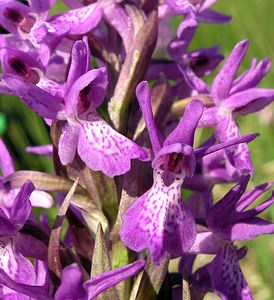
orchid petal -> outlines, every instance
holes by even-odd
[[[249,288],[239,265],[237,253],[234,247],[230,244],[226,244],[220,251],[212,262],[208,267],[208,270],[210,275],[213,288],[216,293],[224,300],[252,300],[253,298],[251,292]]]
[[[243,74],[242,76],[238,77],[236,81],[235,81],[231,90],[231,94],[237,93],[241,91],[255,87],[256,87],[263,78],[269,71],[271,66],[271,61],[267,58],[260,61],[257,66],[256,64],[256,60],[252,62],[252,65],[250,69],[244,73]],[[255,65],[253,65],[254,63],[255,61]]]
[[[241,92],[239,92],[230,96],[225,100],[223,102],[223,107],[230,109],[234,109],[241,108],[249,104],[258,99],[271,98],[273,102],[274,100],[274,90],[272,89],[256,88],[252,88]]]
[[[183,116],[176,128],[174,129],[166,139],[164,143],[165,146],[177,143],[180,143],[188,145],[193,146],[194,136],[195,131],[203,112],[203,106],[201,102],[196,100],[193,100],[188,104],[186,108]]]
[[[120,232],[121,241],[131,249],[138,252],[148,247],[151,256],[154,263],[159,264],[162,259],[169,254],[172,258],[181,256],[193,246],[197,231],[196,225],[190,212],[181,200],[181,185],[184,178],[177,176],[169,187],[165,185],[163,179],[163,171],[159,170],[154,170],[154,182],[152,188],[134,202],[124,214],[122,218],[123,223]]]
[[[156,123],[154,119],[151,104],[151,93],[147,82],[143,81],[137,86],[136,90],[136,94],[140,107],[142,111],[142,114],[146,124],[147,129],[149,134],[152,147],[154,154],[156,154],[161,148],[161,141],[159,131],[157,127]]]
[[[76,263],[72,264],[63,269],[61,283],[57,290],[55,294],[54,300],[73,299],[80,299],[84,298],[86,293],[82,285],[82,273]]]
[[[94,114],[90,114],[88,122],[80,120],[80,127],[78,146],[78,153],[82,160],[86,163],[88,167],[94,171],[101,171],[111,177],[123,174],[130,170],[130,163],[131,159],[139,159],[143,161],[148,161],[150,157],[148,150],[139,146],[110,127],[105,121]]]
[[[92,4],[76,9],[71,10],[62,14],[56,15],[52,17],[47,21],[53,25],[53,26],[58,25],[66,24],[69,28],[69,34],[73,35],[77,34],[79,35],[87,33],[96,27],[100,21],[102,17],[102,6],[99,2]]]
[[[215,78],[213,82],[211,92],[215,102],[218,103],[225,99],[229,96],[230,90],[232,86],[234,78],[237,72],[241,62],[247,50],[248,46],[248,42],[249,41],[245,40],[237,44],[234,48],[228,59],[220,71]]]
[[[63,108],[62,99],[53,96],[31,83],[17,76],[12,76],[5,74],[2,79],[7,85],[17,96],[21,98],[23,102],[29,106],[33,111],[45,118],[55,119],[59,117],[59,112],[61,112]]]
[[[66,84],[67,85],[67,89],[72,86],[72,85],[76,80],[87,72],[87,58],[89,49],[87,47],[84,41],[76,41],[73,46],[71,54],[71,62],[69,71]]]
[[[132,263],[108,272],[103,273],[95,277],[90,279],[84,283],[84,287],[87,291],[88,295],[88,299],[94,299],[100,294],[111,287],[129,278],[138,274],[144,267],[146,262],[142,259],[140,259]]]
[[[28,6],[23,4],[18,1],[12,0],[4,0],[0,1],[0,25],[4,28],[11,33],[15,35],[18,35],[18,26],[21,18],[25,17],[27,14],[32,12],[31,8]]]
[[[79,136],[79,130],[78,126],[67,124],[66,124],[63,129],[62,133],[59,140],[58,151],[61,163],[64,165],[66,165],[72,162],[74,158],[77,149],[77,145]]]
[[[105,94],[106,87],[108,82],[107,79],[107,72],[105,68],[101,68],[99,69],[95,69],[88,72],[83,75],[76,80],[68,92],[66,98],[66,112],[67,116],[71,117],[77,115],[77,105],[80,104],[79,101],[80,92],[87,87],[88,89],[88,94],[86,95],[89,101],[88,105],[93,108],[97,108],[102,102],[104,98]]]
[[[231,20],[231,16],[228,16],[215,11],[210,9],[205,9],[207,10],[204,10],[200,13],[198,13],[197,18],[199,22],[212,23],[223,24],[228,22]]]

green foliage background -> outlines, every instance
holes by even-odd
[[[226,25],[220,25],[202,24],[198,30],[191,47],[195,49],[220,44],[222,53],[227,57],[234,45],[239,41],[246,38],[250,39],[250,44],[248,54],[242,65],[242,70],[249,67],[253,57],[261,59],[268,56],[274,63],[274,29],[273,14],[274,4],[273,0],[224,0],[219,2],[213,7],[219,11],[233,16],[232,22]],[[50,159],[32,155],[26,153],[24,148],[30,145],[40,145],[50,143],[49,134],[47,127],[42,120],[33,113],[15,97],[0,95],[0,134],[4,139],[15,158],[17,169],[28,169],[53,172],[52,164]],[[260,132],[260,137],[250,144],[251,155],[255,166],[255,174],[252,180],[253,185],[268,181],[274,180],[274,114],[270,115],[274,109],[273,105],[262,113],[245,117],[240,120],[240,126],[243,133]],[[274,278],[273,264],[274,258],[274,247],[273,238],[269,236],[264,236],[248,243],[250,250],[247,256],[242,262],[243,269],[249,283],[255,294],[255,299],[264,300],[274,299],[274,292],[273,288]],[[261,84],[265,87],[274,88],[274,67]],[[53,9],[54,13],[62,11],[66,9],[60,0],[57,0]],[[263,216],[274,222],[274,206]]]

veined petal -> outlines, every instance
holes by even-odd
[[[6,146],[0,137],[0,163],[1,171],[3,176],[7,176],[15,172],[15,169],[13,160]]]
[[[70,265],[63,269],[61,283],[56,292],[54,298],[55,300],[74,299],[84,299],[86,293],[84,289],[82,283],[83,285],[82,273],[76,263],[75,263],[71,265]]]
[[[146,262],[142,259],[140,259],[130,264],[113,270],[108,272],[103,273],[95,277],[90,279],[84,283],[84,287],[87,291],[88,295],[88,299],[94,299],[100,294],[109,288],[129,278],[138,274],[144,267]]]
[[[61,113],[63,109],[62,99],[51,95],[45,91],[41,89],[35,85],[17,76],[12,76],[5,74],[2,79],[13,92],[16,95],[35,112],[41,116],[46,118],[55,119],[59,118],[59,113]]]
[[[188,104],[186,108],[183,116],[176,128],[172,131],[166,139],[164,143],[165,146],[177,143],[180,143],[188,145],[193,146],[194,136],[195,131],[203,112],[203,106],[201,102],[196,100],[193,100]]]
[[[154,154],[155,154],[160,150],[162,145],[160,137],[160,134],[155,121],[153,115],[151,104],[151,93],[147,82],[143,81],[144,82],[139,83],[136,89],[136,94],[140,107],[142,111],[142,114],[146,124],[147,129],[149,134],[152,147]]]
[[[77,145],[79,136],[79,130],[78,126],[72,125],[68,123],[64,127],[61,134],[58,147],[58,153],[60,158],[61,164],[66,165],[72,162],[74,158],[77,149]]]
[[[159,169],[154,171],[154,182],[152,188],[134,202],[124,214],[122,218],[123,223],[120,232],[120,237],[124,244],[134,251],[138,252],[146,248],[149,249],[150,254],[154,263],[159,264],[164,257],[170,255],[171,258],[181,256],[188,251],[194,242],[197,232],[196,224],[193,217],[188,209],[184,204],[181,198],[181,188],[183,177],[177,176],[170,186],[165,186],[163,178],[163,171]]]
[[[209,264],[208,269],[210,275],[213,288],[216,293],[224,300],[252,300],[253,298],[250,290],[242,272],[238,261],[237,252],[234,246],[230,244],[225,244],[216,256],[214,260]]]
[[[228,59],[220,71],[216,76],[213,82],[211,91],[214,99],[217,103],[225,99],[229,96],[231,87],[232,87],[233,81],[236,74],[243,58],[247,50],[248,46],[248,41],[244,40],[236,45],[233,50]]]
[[[87,121],[79,120],[80,125],[79,130],[78,153],[82,160],[86,163],[88,167],[94,171],[101,171],[111,177],[123,174],[130,170],[130,163],[131,159],[138,159],[144,161],[150,160],[150,156],[148,150],[139,146],[110,127],[104,120],[92,113],[90,113]]]
[[[96,27],[100,21],[102,17],[102,7],[101,3],[97,2],[80,8],[71,10],[62,14],[56,15],[50,18],[49,21],[52,25],[57,25],[64,24],[68,25],[70,29],[69,34],[73,35],[77,34],[79,35],[84,34],[90,31]]]
[[[0,263],[0,269],[10,276],[10,278],[19,283],[29,284],[33,284],[35,281],[35,274],[33,266],[29,260],[20,254],[16,252],[16,248],[15,239],[8,237],[0,237],[0,248],[1,252]],[[1,275],[0,277],[0,284],[1,282]]]

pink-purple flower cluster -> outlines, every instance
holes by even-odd
[[[43,118],[50,129],[52,144],[28,147],[28,152],[52,157],[55,174],[32,171],[15,171],[13,160],[4,142],[0,139],[0,163],[2,174],[0,181],[0,299],[78,299],[154,299],[170,292],[166,299],[182,299],[182,295],[190,295],[195,299],[200,299],[208,292],[214,292],[224,300],[252,299],[252,295],[238,261],[247,254],[247,248],[238,248],[236,241],[249,240],[257,236],[274,233],[274,224],[257,216],[274,202],[273,195],[257,206],[254,201],[273,187],[273,183],[265,183],[251,189],[246,188],[254,171],[247,144],[256,138],[257,134],[242,135],[236,117],[258,112],[274,100],[274,89],[256,87],[271,68],[269,59],[253,60],[250,69],[236,76],[248,47],[248,40],[239,42],[219,70],[210,87],[202,78],[214,71],[223,58],[217,47],[189,51],[189,46],[200,23],[227,23],[231,18],[209,8],[217,0],[97,0],[62,0],[69,8],[67,12],[52,16],[49,12],[55,0],[2,0],[0,4],[0,25],[5,33],[0,35],[0,58],[2,71],[0,85],[0,92],[17,96],[33,111]],[[45,213],[37,220],[31,207],[51,208],[55,202],[58,210],[54,224],[50,227]],[[196,147],[195,132],[200,127],[213,127],[212,136]],[[221,199],[215,200],[214,187],[223,183],[233,183],[234,187]],[[201,254],[211,255],[212,261],[193,272],[194,260]],[[170,17],[183,16],[174,38],[167,27]],[[170,259],[181,258],[177,274],[169,274],[168,268]],[[190,190],[191,194],[186,200],[181,197],[184,189]],[[61,228],[65,218],[68,224],[61,235]],[[159,57],[159,48],[165,53],[165,57]]]

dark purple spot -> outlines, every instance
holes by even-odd
[[[23,75],[21,76],[26,76],[28,72],[27,68],[23,61],[19,58],[14,56],[11,56],[8,61],[9,64],[12,69],[18,74]]]
[[[3,13],[4,17],[10,21],[14,23],[19,23],[23,20],[23,16],[16,10],[11,8],[6,8]]]

